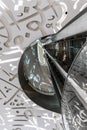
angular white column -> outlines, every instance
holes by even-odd
[[[56,34],[55,40],[58,41],[62,39],[64,39],[71,36],[84,32],[86,32],[87,30],[87,8],[86,8],[73,19],[62,29]]]

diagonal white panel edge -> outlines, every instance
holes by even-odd
[[[57,33],[56,37],[56,41],[58,41],[62,39],[64,39],[73,35],[80,34],[78,33],[86,32],[87,30],[87,10],[85,13],[72,23],[66,27],[58,33]]]

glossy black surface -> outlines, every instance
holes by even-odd
[[[60,107],[61,109],[60,101],[61,103],[61,95],[59,91],[60,89],[61,93],[62,93],[65,80],[63,76],[60,72],[57,67],[54,63],[49,57],[46,53],[46,52],[47,51],[67,73],[75,57],[80,49],[84,43],[86,39],[85,34],[82,34],[78,36],[74,36],[71,38],[57,42],[53,43],[55,42],[49,37],[48,39],[46,38],[37,40],[26,49],[20,61],[19,68],[19,79],[22,87],[27,96],[33,100],[34,102],[43,107],[57,112],[61,112]],[[40,84],[43,82],[44,82],[43,89],[40,88]],[[45,44],[49,42],[49,44],[47,45]],[[56,89],[56,94],[54,93],[55,91]],[[46,49],[46,51],[45,50],[43,49]],[[43,95],[45,94],[46,96]],[[50,85],[47,85],[48,84]]]
[[[55,43],[51,44],[45,46],[46,49],[49,53],[62,68],[67,72],[68,72],[75,57],[79,51],[80,49],[83,45],[86,40],[86,33],[82,33],[84,34],[79,34],[79,35],[68,38]],[[57,84],[59,85],[61,92],[63,91],[63,87],[65,82],[65,78],[63,76],[59,71],[57,67],[53,61],[48,57],[48,61],[55,76]]]
[[[27,81],[24,75],[23,66],[24,58],[22,55],[22,57],[19,64],[18,75],[21,86],[26,95],[33,101],[37,104],[49,110],[59,113],[61,113],[61,109],[60,105],[61,101],[60,100],[60,96],[59,95],[57,96],[56,94],[52,96],[45,95],[40,93],[36,91],[29,85],[28,80]],[[53,84],[55,85],[55,81]]]
[[[75,36],[62,40],[58,42],[53,43],[55,44],[47,45],[46,47],[47,51],[53,56],[53,58],[57,59],[56,60],[67,73],[76,55],[86,40],[86,34],[84,34],[86,33]]]

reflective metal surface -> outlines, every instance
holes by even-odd
[[[83,45],[86,40],[86,33],[81,33],[83,34],[76,35],[66,39],[62,40],[58,42],[56,42],[52,44],[52,42],[48,45],[45,46],[45,53],[47,53],[47,56],[51,69],[50,71],[53,70],[54,75],[56,79],[57,85],[58,83],[59,88],[61,91],[61,92],[63,91],[63,87],[65,82],[66,76],[67,78],[67,72],[69,71],[69,67],[70,68],[73,61],[78,52]]]
[[[25,59],[25,52],[23,56],[22,56],[19,64],[18,75],[21,86],[25,94],[33,101],[37,104],[41,106],[42,106],[42,107],[55,112],[60,113],[61,113],[60,102],[61,104],[60,97],[56,97],[58,96],[55,94],[50,96],[49,94],[47,95],[46,93],[45,95],[41,93],[43,93],[43,90],[42,92],[38,92],[36,89],[32,89],[34,88],[30,85],[32,84],[29,84],[30,80],[26,80],[24,73],[24,68],[23,64]],[[55,82],[52,83],[55,85]],[[44,88],[45,90],[45,85]]]
[[[54,32],[52,26],[50,26],[50,22],[56,27],[56,23],[59,18],[57,20],[57,17],[51,6],[54,1],[54,0],[48,3],[48,0],[40,0],[42,1],[36,0],[0,0],[0,130],[46,130],[50,129],[51,130],[56,129],[60,127],[61,129],[61,115],[51,111],[49,111],[41,107],[36,104],[30,99],[28,97],[23,91],[19,82],[18,75],[18,66],[21,56],[23,53],[26,47],[28,47],[30,43],[39,37],[49,34]],[[59,5],[58,3],[59,7],[57,6],[61,11],[62,9],[60,3]],[[60,10],[60,18],[62,14]],[[55,7],[54,5],[54,10],[56,10]],[[50,11],[50,16],[49,14]]]
[[[34,42],[36,43],[36,44],[32,46],[32,44],[26,49],[23,55],[23,66],[24,74],[27,81],[28,79],[28,84],[34,89],[39,92],[46,95],[54,95],[55,93],[55,92],[52,81],[51,76],[48,65],[46,59],[44,49],[42,43],[38,40]]]
[[[70,84],[69,80],[66,80],[63,94],[62,105],[63,118],[65,126],[65,129],[70,130],[86,130],[87,128],[87,109],[86,105],[84,105],[82,101],[78,99],[78,98],[74,91],[73,90],[71,83]],[[82,95],[84,100],[86,100],[87,98],[86,88],[87,82],[87,54],[86,55],[87,51],[87,41],[84,46],[81,49],[74,61],[69,71],[68,76],[69,77],[81,88],[81,91],[78,87],[78,92],[79,90],[81,94],[83,91],[83,95]]]
[[[40,53],[40,52],[38,53],[38,47],[37,47],[38,45],[42,47],[40,48],[42,51],[43,53],[43,50],[44,50],[44,57],[46,52],[47,56],[48,56],[48,64],[50,69],[49,69],[53,78],[54,82],[57,86],[56,88],[58,89],[59,93],[56,92],[58,97],[59,98],[59,96],[62,96],[62,94],[61,89],[59,85],[59,81],[58,82],[57,78],[59,79],[59,77],[54,76],[55,74],[53,71],[53,69],[50,62],[51,59],[54,64],[57,70],[59,70],[59,72],[61,75],[61,80],[62,78],[62,77],[67,80],[67,81],[72,87],[73,92],[76,96],[76,98],[80,101],[82,105],[80,107],[84,106],[84,109],[87,108],[87,102],[86,98],[87,96],[84,92],[84,91],[80,90],[83,88],[80,88],[78,83],[70,76],[68,78],[68,74],[67,73],[75,57],[79,50],[82,46],[86,40],[86,35],[84,38],[84,34],[80,35],[80,37],[78,36],[76,36],[74,37],[78,39],[73,39],[71,38],[67,43],[66,39],[59,43],[56,44],[56,43],[58,41],[55,41],[55,35],[59,35],[57,34],[49,36],[48,35],[48,40],[47,37],[44,37],[38,40],[38,42],[36,41],[30,47],[35,47],[36,45],[37,49],[37,52],[38,54],[37,59],[38,57]],[[51,48],[55,49],[55,43],[57,48],[58,57],[58,61],[55,60],[55,54],[54,50],[53,53],[50,50],[48,53],[48,50],[50,46],[51,45],[52,45]],[[62,113],[64,118],[63,117],[63,121],[67,116],[67,114],[65,117],[66,111],[64,114],[64,112],[66,109],[65,107],[64,109],[63,103],[62,101]],[[29,71],[25,71],[27,69],[24,69],[24,72],[25,77],[29,77],[27,79],[31,82],[29,78],[30,78],[30,71],[27,75],[26,73]],[[70,128],[67,128],[69,127],[65,125],[66,121],[64,121],[64,125],[66,126],[65,129],[69,129],[74,130],[73,127],[77,127],[70,124]],[[46,61],[45,57],[44,58],[42,54],[42,59],[39,57],[39,62],[41,62],[40,60],[42,60],[42,62],[42,64],[44,59]],[[25,61],[24,66],[25,64],[24,68],[26,68],[26,63]],[[30,62],[28,56],[27,62],[28,60],[28,63]],[[45,48],[46,49],[42,49],[43,47],[43,46],[45,46]],[[77,40],[81,37],[83,38],[79,40]],[[65,105],[67,106],[67,101],[66,101]],[[68,100],[69,97],[67,97],[66,100]],[[71,119],[71,121],[73,117],[71,115]],[[22,59],[24,62],[25,56],[24,59]],[[59,106],[60,102],[60,101],[58,103]],[[28,64],[27,68],[28,66],[29,68],[29,64]],[[71,92],[71,88],[69,91]],[[58,111],[60,110],[58,107]],[[68,108],[67,110],[69,113],[68,109],[69,110]],[[64,96],[66,95],[63,95],[63,98]],[[70,116],[68,113],[69,116],[70,118]],[[81,127],[80,129],[82,130]],[[80,27],[79,25],[78,27]],[[51,52],[52,54],[50,54]],[[49,59],[50,57],[50,61]],[[70,96],[72,96],[71,94]],[[63,99],[62,99],[63,101],[64,98]],[[62,86],[63,87],[63,84]],[[55,89],[55,86],[54,87]],[[26,90],[25,91],[26,93]],[[62,100],[60,99],[59,99],[60,100]],[[45,104],[44,105],[45,107]]]
[[[26,48],[30,45],[30,43],[39,37],[45,36],[46,35],[55,33],[58,31],[76,15],[81,11],[87,6],[87,0],[82,0],[84,1],[78,0],[43,0],[0,0],[0,129],[3,130],[55,130],[59,129],[58,130],[62,129],[61,126],[62,122],[61,119],[61,115],[58,114],[47,110],[35,104],[28,96],[29,93],[30,97],[33,93],[34,100],[35,98],[35,94],[37,93],[37,99],[41,102],[40,98],[41,98],[38,93],[32,89],[31,88],[32,91],[28,90],[28,95],[21,88],[22,84],[20,85],[18,77],[18,66],[21,56]],[[50,102],[54,103],[54,107],[55,106],[54,99],[56,99],[55,97],[52,101],[52,99],[56,94],[52,96],[49,96]],[[26,80],[23,80],[26,77],[19,76],[23,79],[21,81],[26,89],[25,85]],[[59,106],[56,105],[56,112],[61,112],[57,110],[59,109],[60,111]],[[44,102],[46,102],[48,97],[46,95],[44,99]],[[51,107],[53,111],[53,104],[50,104]],[[28,82],[26,85],[29,85]],[[49,105],[47,104],[49,108]],[[21,75],[23,74],[22,72]]]

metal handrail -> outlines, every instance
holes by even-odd
[[[67,80],[70,84],[71,85],[73,90],[77,96],[78,98],[82,103],[86,110],[87,110],[87,96],[86,92],[82,89],[81,88],[74,80],[75,79],[71,79],[73,78],[67,75],[69,74],[65,72],[65,71],[53,57],[48,53],[46,49],[44,49],[45,52],[48,56],[53,62],[61,74],[64,78],[64,79],[68,79]]]

